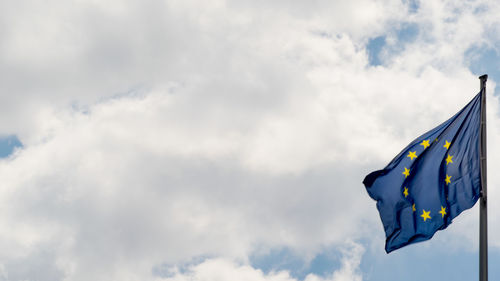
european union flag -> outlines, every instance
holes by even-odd
[[[460,111],[447,121],[416,139],[400,152],[384,169],[370,173],[363,182],[370,196],[377,201],[377,205],[386,235],[386,245],[385,249],[387,253],[410,244],[430,239],[436,231],[444,229],[463,211],[472,207],[480,196],[481,185],[480,162],[480,131],[482,90]]]

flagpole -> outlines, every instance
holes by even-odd
[[[479,77],[480,81],[480,90],[482,91],[481,100],[481,127],[480,157],[481,161],[480,165],[481,171],[481,184],[480,213],[480,249],[479,253],[480,257],[479,262],[479,281],[488,281],[488,257],[487,234],[487,153],[486,130],[486,83],[488,76],[486,74]]]

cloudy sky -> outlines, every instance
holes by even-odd
[[[500,3],[487,0],[453,1],[373,0],[330,1],[158,0],[56,0],[36,1],[0,1],[0,280],[82,280],[249,281],[474,280],[478,275],[478,206],[461,214],[447,230],[437,233],[433,239],[386,254],[384,233],[376,207],[361,182],[367,173],[384,167],[407,143],[460,110],[480,90],[478,76],[488,72],[488,109],[490,280],[500,279],[500,219],[499,194],[500,144],[500,108],[496,84],[500,79]]]

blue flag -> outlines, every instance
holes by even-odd
[[[366,176],[363,182],[370,196],[377,201],[377,206],[386,234],[386,244],[385,249],[387,253],[410,244],[430,239],[436,231],[444,229],[463,211],[472,207],[480,196],[481,185],[480,164],[480,131],[482,90],[460,111],[447,121],[416,139],[400,152],[384,169],[373,172]]]

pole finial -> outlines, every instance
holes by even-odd
[[[480,88],[481,90],[486,88],[486,83],[488,76],[487,74],[484,74],[479,77],[480,81]]]

